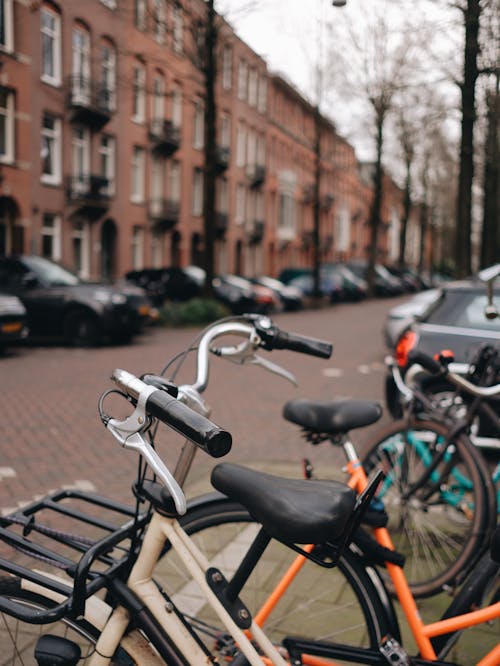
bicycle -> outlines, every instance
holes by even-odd
[[[135,512],[128,507],[113,505],[105,500],[81,494],[80,498],[87,502],[94,502],[100,512],[101,508],[116,510],[126,515],[129,520],[125,525],[116,528],[99,515],[91,517],[77,513],[84,523],[99,526],[112,534],[90,546],[80,537],[57,534],[58,543],[84,554],[85,565],[72,563],[67,565],[74,576],[74,586],[72,587],[48,577],[36,575],[27,570],[14,567],[11,563],[3,561],[0,564],[12,572],[20,574],[23,579],[30,581],[31,590],[25,591],[19,587],[14,593],[22,603],[51,605],[51,602],[60,600],[60,594],[64,595],[65,601],[55,610],[49,607],[48,616],[52,619],[58,618],[58,614],[71,622],[76,628],[89,634],[97,636],[103,624],[97,621],[96,606],[109,613],[110,607],[101,602],[95,600],[93,594],[100,586],[109,589],[112,597],[123,601],[126,605],[134,602],[134,596],[129,594],[127,586],[123,581],[134,559],[141,542],[140,533],[148,525],[154,521],[162,523],[163,517],[154,511],[153,517]],[[300,640],[297,644],[289,639],[286,643],[288,653],[294,655],[296,650],[303,651],[302,646],[309,655],[329,653],[333,658],[346,658],[362,660],[368,659],[367,663],[387,663],[388,650],[398,650],[396,643],[393,639],[382,641],[388,633],[387,629],[393,630],[392,636],[398,639],[398,628],[394,618],[390,616],[391,603],[387,595],[383,595],[384,587],[373,564],[365,554],[360,554],[357,545],[345,550],[339,561],[343,563],[344,586],[352,586],[370,635],[369,649],[355,650],[351,645],[343,646],[327,645],[323,642],[307,643],[304,647]],[[141,604],[135,604],[138,614],[138,622],[155,646],[158,641],[156,648],[168,663],[178,663],[176,650],[168,650],[171,644],[165,645],[165,638],[158,626]],[[250,362],[255,362],[254,354],[258,336],[255,325],[249,326],[248,323],[237,331],[248,339],[242,345],[226,349],[220,347],[217,351],[221,354],[227,352],[235,358],[248,358]],[[177,619],[174,623],[181,634],[192,634],[191,618],[175,613],[176,607],[171,598],[158,597],[155,585],[151,586],[148,581],[148,590],[157,602],[161,598],[161,608],[156,609],[163,622],[166,613],[169,617],[173,612]],[[153,389],[150,384],[139,384],[129,376],[123,382],[123,375],[114,376],[120,382],[121,388],[128,392],[139,386],[141,389],[137,403],[143,410],[145,399],[140,397],[143,390],[162,396],[161,407],[166,400],[167,391],[169,387],[162,378],[147,378],[156,385]],[[224,634],[218,633],[211,638],[212,643],[217,642],[217,650],[222,650],[227,657],[237,656],[243,636],[231,625],[230,637],[227,641]],[[139,479],[144,495],[164,514],[166,510],[165,500],[168,500],[167,510],[172,510],[172,501],[162,495],[155,483],[147,481],[140,470]],[[19,514],[25,518],[24,523],[25,535],[15,539],[11,536],[12,541],[33,552],[34,547],[27,536],[37,528],[36,513],[38,507],[30,507]],[[231,482],[230,475],[235,475],[237,481],[244,483],[244,479],[238,469],[233,466],[226,466],[225,471],[219,468],[217,484],[230,484],[224,489],[231,494],[241,491],[241,486]],[[126,432],[128,438],[148,425],[143,414],[136,411],[135,416],[126,420],[125,425],[120,427],[117,433],[122,440]],[[214,502],[213,506],[218,502],[220,507],[233,503],[233,515],[239,514],[239,519],[247,523],[256,521],[249,517],[248,511],[233,499],[224,499],[219,496]],[[86,567],[91,565],[94,557],[99,558],[103,566],[107,565],[108,569],[103,575],[93,571],[92,580],[85,587],[83,579],[86,575]],[[274,477],[270,479],[262,474],[244,472],[251,481],[250,487],[257,482],[264,485],[275,484],[278,488],[282,488],[280,481]],[[330,545],[312,554],[317,558],[323,558],[323,564],[331,564],[331,559],[340,556],[334,547],[335,543]],[[132,543],[130,548],[117,550],[124,556],[120,562],[109,555],[110,547],[117,547],[124,538],[130,539]],[[123,639],[124,648],[134,651],[139,660],[141,652],[136,643],[137,635],[132,633]],[[61,514],[76,514],[60,506],[54,507],[60,499],[52,497],[42,502],[43,506]],[[85,594],[92,594],[92,603],[87,603],[87,611],[92,622],[84,621],[79,619],[82,608],[82,588]],[[26,612],[19,612],[19,608],[5,603],[5,599],[1,599],[0,608],[10,614],[26,619]],[[196,652],[190,653],[192,645],[187,649],[189,663],[198,663],[197,659],[191,658],[195,654],[206,656],[206,649],[195,641],[198,647]],[[249,570],[249,559],[236,577],[239,586],[243,579],[247,588],[246,575]],[[158,462],[157,457],[151,453],[149,445],[143,441],[140,446],[140,450],[148,451],[147,456],[151,456],[150,462],[154,467]],[[208,379],[208,363],[198,366],[198,380]],[[257,510],[264,511],[263,519],[267,522],[268,532],[274,529],[269,523],[269,517],[261,506],[253,507],[253,512]],[[31,621],[47,621],[47,614],[37,613],[30,616]],[[205,358],[208,351],[208,342],[206,338],[204,346],[200,345],[199,358]],[[178,538],[177,529],[169,528],[169,537],[173,543]],[[60,564],[65,565],[66,561],[53,551],[49,551],[54,559]],[[489,611],[488,617],[498,617],[499,608],[494,606]],[[267,644],[257,628],[253,626],[252,633],[258,635],[272,652],[273,648]],[[271,341],[276,331],[272,329],[268,331],[267,344],[271,349]],[[350,505],[354,500],[354,495],[347,496],[343,489],[341,495]],[[324,663],[324,661],[318,662],[309,656],[303,663]],[[145,550],[149,552],[148,558],[153,557],[148,547],[140,549],[139,559]],[[176,493],[178,508],[182,509],[182,494],[178,497]],[[147,646],[142,646],[152,660],[154,655]],[[297,486],[297,482],[291,482],[294,490],[303,489],[304,485]],[[307,484],[305,488],[309,494],[311,481],[305,481],[298,484]],[[235,332],[233,324],[225,329],[225,333]],[[161,553],[161,548],[157,542],[155,552],[155,557]],[[304,553],[299,556],[301,564],[310,553]],[[129,442],[134,448],[138,448],[139,442],[134,440]],[[360,466],[353,465],[353,469],[358,469],[358,478],[361,478]],[[192,529],[196,528],[192,513],[190,517]],[[253,648],[245,643],[245,649],[249,654]],[[266,341],[266,333],[265,329],[259,333]],[[225,511],[220,513],[227,518],[231,512]],[[308,522],[301,521],[300,527],[304,529]],[[277,520],[279,513],[272,513],[273,520]],[[40,554],[47,555],[47,549],[42,548]],[[260,663],[255,661],[255,653],[252,653],[252,663]],[[494,651],[492,659],[498,657],[498,651]],[[173,404],[177,410],[180,402],[168,403]],[[185,540],[181,535],[181,551]],[[205,567],[208,560],[200,558]],[[156,470],[165,475],[161,466]],[[116,426],[118,424],[107,421],[108,425]],[[206,587],[205,583],[200,579],[200,586]],[[255,561],[255,547],[251,558]],[[256,542],[262,544],[262,535]],[[38,591],[38,596],[33,597],[34,591]],[[94,661],[100,662],[94,653]],[[217,604],[208,593],[212,603]],[[212,514],[211,520],[214,521],[216,515]],[[418,659],[416,663],[427,663]],[[329,485],[329,492],[335,486]],[[170,476],[166,475],[167,480],[171,482]],[[340,525],[336,523],[336,528],[340,530]],[[383,648],[385,656],[379,651]],[[178,640],[176,631],[175,645]],[[132,552],[132,559],[127,558]],[[122,625],[127,624],[122,618]],[[5,538],[4,529],[1,534]],[[247,342],[252,337],[252,343]],[[273,496],[276,500],[279,494]],[[7,592],[2,586],[2,592]],[[218,331],[222,335],[222,328]],[[202,380],[199,386],[204,385]],[[163,416],[163,407],[160,411]],[[173,490],[177,489],[174,483]],[[257,501],[254,496],[252,501]],[[274,652],[272,657],[276,659]],[[279,660],[275,663],[283,663]],[[159,409],[157,404],[155,410]],[[168,557],[168,553],[163,558]],[[486,663],[496,663],[492,661]]]
[[[365,452],[363,464],[369,474],[373,469],[383,468],[388,475],[378,494],[390,516],[390,530],[394,538],[396,548],[405,555],[411,554],[411,566],[406,570],[414,596],[430,596],[444,589],[452,589],[462,582],[465,576],[487,547],[497,520],[496,492],[484,459],[469,439],[470,421],[466,412],[448,411],[421,390],[410,386],[413,377],[425,367],[449,385],[456,386],[473,399],[471,404],[476,411],[478,404],[500,395],[499,385],[480,387],[453,371],[452,364],[437,362],[423,353],[412,353],[409,368],[404,381],[396,363],[391,358],[385,359],[391,369],[395,384],[405,399],[405,412],[404,417],[390,424],[374,435]],[[475,483],[471,472],[471,464],[475,467],[480,476],[485,493],[474,492]]]

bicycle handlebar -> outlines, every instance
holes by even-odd
[[[310,337],[284,331],[280,329],[267,317],[262,317],[257,319],[254,325],[257,333],[262,341],[262,347],[267,350],[280,349],[292,351],[314,356],[321,358],[330,358],[333,350],[333,345],[329,342]]]
[[[488,398],[495,397],[500,395],[500,384],[486,387],[479,386],[469,381],[460,375],[452,371],[447,365],[420,351],[413,351],[409,353],[408,364],[408,373],[411,367],[418,365],[432,375],[444,378],[467,393],[473,396],[483,398]],[[412,390],[403,379],[399,370],[393,363],[389,363],[396,384],[401,393],[407,398],[411,398],[413,394]]]
[[[200,448],[213,457],[222,457],[230,451],[232,443],[232,438],[230,433],[170,395],[166,391],[147,384],[135,376],[123,370],[117,369],[113,373],[111,378],[119,387],[131,397],[138,400],[145,395],[145,409],[146,413],[158,419],[193,442]]]

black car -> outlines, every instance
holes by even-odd
[[[7,345],[23,338],[28,334],[28,330],[26,326],[26,310],[21,301],[15,296],[0,293],[0,353],[4,350]]]
[[[406,371],[409,351],[418,350],[432,356],[444,350],[450,350],[456,363],[471,363],[480,345],[487,343],[500,348],[500,317],[489,318],[485,315],[488,302],[485,283],[473,279],[456,282],[451,282],[442,287],[426,309],[412,321],[400,332],[393,351],[396,360],[402,371]],[[399,397],[391,375],[387,375],[386,384],[386,401],[393,415],[400,413]],[[500,286],[493,293],[494,304],[500,309]]]
[[[405,292],[401,281],[390,273],[383,265],[376,264],[374,268],[375,272],[375,280],[374,287],[376,296],[384,297],[388,297],[400,295]],[[359,278],[366,280],[368,267],[366,262],[355,260],[347,263],[348,268]]]
[[[268,288],[277,294],[284,310],[289,311],[293,311],[302,309],[304,302],[304,295],[301,289],[285,284],[278,279],[265,276],[260,276],[252,278],[251,282]]]
[[[140,330],[151,314],[151,305],[143,290],[131,285],[120,288],[105,284],[87,283],[60,265],[38,256],[14,256],[0,258],[0,291],[17,296],[26,308],[30,336],[37,337],[63,338],[67,343],[75,345],[93,345],[108,339],[115,341],[126,341]]]
[[[154,305],[161,306],[166,300],[173,301],[185,301],[200,295],[201,289],[199,280],[195,280],[186,270],[176,267],[164,267],[162,268],[148,268],[140,270],[129,271],[125,275],[126,279],[140,287],[144,288]]]

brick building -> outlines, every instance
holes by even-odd
[[[204,81],[197,63],[199,28],[205,5],[201,0],[64,0],[0,0],[0,253],[21,252],[38,254],[64,263],[86,278],[114,277],[145,266],[201,264],[203,248]],[[250,275],[263,272],[276,275],[286,265],[311,265],[312,259],[313,199],[315,160],[315,110],[285,78],[268,72],[266,62],[241,41],[227,23],[222,22],[218,41],[217,116],[216,269]],[[371,189],[360,175],[354,149],[336,133],[334,125],[323,117],[321,126],[320,229],[322,256],[325,261],[364,255],[368,239],[367,226]],[[384,197],[391,225],[397,225],[401,192],[391,186]]]

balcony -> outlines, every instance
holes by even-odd
[[[216,161],[217,171],[220,173],[226,171],[229,166],[230,156],[230,151],[229,147],[221,146],[216,146]]]
[[[253,220],[249,225],[247,229],[248,242],[253,245],[260,243],[263,239],[264,235],[265,225],[262,220]]]
[[[181,136],[180,129],[174,125],[170,120],[160,119],[154,119],[151,123],[149,130],[149,137],[153,150],[161,153],[167,156],[171,155],[179,149],[181,141]]]
[[[266,171],[265,166],[254,164],[248,164],[246,170],[246,174],[250,184],[250,188],[256,188],[262,185],[265,180],[266,175]]]
[[[81,176],[72,176],[67,178],[66,187],[66,198],[68,205],[75,207],[73,211],[90,219],[97,219],[107,211],[110,205],[109,180],[99,175],[83,175]]]
[[[154,198],[149,201],[149,217],[152,223],[160,227],[164,230],[170,229],[176,225],[178,221],[180,212],[180,205],[179,201],[160,198]]]
[[[94,82],[83,78],[77,75],[68,77],[66,86],[67,94],[67,103],[71,122],[76,122],[84,124],[94,128],[99,129],[109,121],[115,109],[115,95],[114,91],[106,87],[101,83]]]
[[[220,238],[224,237],[228,227],[228,216],[227,212],[221,212],[217,211],[215,219],[215,228],[216,238]]]

